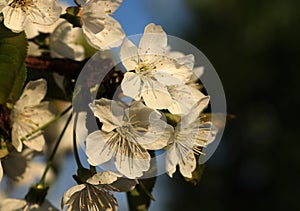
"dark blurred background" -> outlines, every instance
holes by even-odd
[[[228,121],[222,140],[216,152],[206,165],[203,177],[198,186],[187,185],[178,173],[173,180],[163,179],[164,184],[170,189],[167,202],[161,210],[202,210],[207,211],[230,210],[300,210],[300,184],[299,157],[300,143],[298,132],[297,108],[299,108],[299,97],[297,85],[299,79],[300,33],[300,0],[294,0],[189,0],[181,1],[182,9],[189,20],[182,24],[181,17],[181,9],[177,10],[177,14],[170,15],[167,9],[172,7],[172,1],[161,1],[158,5],[156,1],[146,1],[146,5],[152,11],[151,17],[157,20],[166,30],[188,41],[199,48],[209,59],[217,71],[222,82],[226,93],[228,113],[236,115],[235,119]],[[160,197],[159,193],[155,194]]]

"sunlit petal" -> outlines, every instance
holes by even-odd
[[[141,94],[146,105],[151,108],[156,109],[165,109],[171,105],[173,101],[166,87],[158,82],[149,80],[145,80],[147,81],[144,81],[142,92]]]
[[[120,149],[122,153],[117,153],[115,159],[115,163],[116,167],[120,173],[129,178],[132,179],[139,177],[143,175],[143,172],[147,171],[150,167],[150,160],[151,158],[148,152],[140,146],[134,145],[132,142],[132,147],[130,148],[131,149],[127,148]]]
[[[172,177],[174,172],[176,171],[176,167],[180,160],[179,156],[178,158],[177,150],[175,145],[173,145],[167,150],[166,155],[166,161],[165,159],[166,171],[167,171],[169,176]]]
[[[88,135],[88,136],[86,140],[86,153],[88,157],[88,162],[92,165],[99,165],[110,160],[114,155],[115,151],[115,147],[116,141],[114,138],[116,134],[113,132],[108,133],[100,131],[96,131]]]
[[[31,106],[38,105],[45,96],[47,91],[47,83],[45,79],[39,79],[37,80],[28,82],[28,83],[25,87],[21,96],[17,102],[16,101],[15,108],[17,109],[21,109],[27,106]]]
[[[188,178],[192,178],[192,173],[196,168],[196,164],[197,164],[194,153],[191,151],[192,152],[188,153],[187,157],[186,157],[179,162],[179,168],[180,172],[183,176]]]
[[[18,33],[22,31],[23,31],[25,25],[26,17],[26,12],[25,12],[20,8],[14,8],[7,6],[5,7],[4,7],[2,11],[4,18],[4,25],[8,28],[12,30],[13,32]]]
[[[94,185],[103,184],[110,184],[114,182],[118,179],[118,175],[114,173],[107,171],[103,171],[105,172],[101,172],[94,175],[86,181],[89,183]]]
[[[124,111],[120,104],[115,101],[113,101],[103,98],[102,98],[98,100],[94,100],[94,103],[89,105],[93,112],[95,116],[99,118],[99,120],[103,123],[102,130],[109,132],[116,128],[117,126],[121,124]]]
[[[140,55],[147,54],[165,54],[165,50],[167,46],[167,36],[161,26],[150,23],[145,28],[144,33],[140,41],[139,48],[139,53]]]
[[[132,98],[136,100],[138,100],[140,99],[141,81],[140,77],[136,74],[131,72],[126,72],[124,75],[124,77],[121,84],[121,88],[125,96],[131,97]]]
[[[120,58],[127,71],[134,70],[137,65],[138,65],[139,61],[138,54],[138,50],[137,48],[129,39],[125,38],[120,48],[120,53],[119,51]]]

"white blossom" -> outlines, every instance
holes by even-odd
[[[157,111],[147,107],[140,102],[133,102],[129,108],[123,108],[121,104],[115,101],[111,101],[106,99],[94,100],[94,104],[90,104],[91,109],[93,110],[94,114],[103,124],[102,128],[88,135],[86,142],[86,153],[88,157],[88,160],[91,165],[99,165],[111,160],[113,158],[116,169],[122,174],[129,178],[136,178],[142,176],[145,171],[149,170],[151,157],[147,150],[154,150],[161,149],[167,145],[173,131],[173,128],[161,119],[161,114]]]
[[[172,51],[168,45],[167,50],[167,54],[174,59],[180,64],[182,64],[188,67],[192,70],[192,74],[185,78],[186,80],[182,81],[184,83],[167,86],[167,88],[173,100],[172,104],[167,108],[172,114],[186,115],[197,102],[204,97],[204,96],[199,89],[199,85],[197,82],[204,71],[204,66],[194,67],[194,56],[190,54],[186,55],[181,52],[176,51]]]
[[[65,21],[60,24],[57,27],[51,35],[50,34],[49,45],[50,53],[52,58],[67,58],[72,59],[76,61],[81,61],[85,59],[86,58],[85,53],[85,49],[83,45],[85,40],[82,31],[82,29],[77,27],[75,28],[74,29],[73,25],[66,21]]]
[[[81,22],[82,20],[82,29],[89,44],[95,48],[100,49],[98,50],[103,50],[119,46],[121,44],[122,40],[125,36],[125,34],[119,22],[111,16],[119,7],[123,0],[92,0],[90,1],[84,1],[82,7]]]
[[[12,143],[18,152],[22,151],[23,144],[32,149],[38,151],[42,151],[45,141],[43,135],[39,132],[27,138],[25,136],[39,127],[51,120],[55,115],[50,111],[49,106],[49,102],[41,102],[44,97],[45,97],[47,89],[47,82],[43,79],[38,79],[40,80],[31,81],[26,85],[22,94],[18,101],[15,104],[13,108],[11,117],[12,121]]]
[[[31,22],[27,22],[27,23],[24,30],[27,38],[29,39],[33,38],[37,36],[41,33],[53,33],[53,32],[58,25],[64,21],[65,21],[65,19],[59,18],[59,19],[50,25],[44,25],[38,24]],[[61,14],[63,14],[65,13],[68,6],[69,5],[64,2],[56,0],[57,1],[59,6],[63,9],[61,9]]]
[[[30,203],[25,200],[19,199],[7,198],[0,201],[0,210],[11,211],[58,211],[58,209],[54,207],[51,203],[46,200],[40,205],[38,204],[34,204]]]
[[[61,204],[62,208],[67,205],[67,211],[74,211],[72,210],[81,211],[92,211],[99,210],[97,211],[112,210],[117,210],[118,206],[117,202],[113,195],[113,192],[125,192],[129,191],[133,189],[137,183],[135,180],[131,180],[123,178],[118,178],[119,175],[115,174],[111,172],[105,171],[96,174],[90,178],[84,183],[72,187],[64,193]]]
[[[181,121],[179,122],[175,129],[174,139],[170,147],[167,151],[166,160],[166,169],[170,177],[171,177],[176,170],[176,166],[179,165],[179,169],[181,173],[184,177],[191,178],[192,176],[192,172],[195,170],[197,163],[195,156],[195,154],[202,154],[201,149],[199,148],[205,147],[214,140],[216,133],[215,129],[211,122],[201,122],[199,115],[207,106],[209,102],[209,97],[204,97],[197,103],[196,103],[188,114],[182,117]]]
[[[0,12],[2,12],[4,17],[4,25],[8,28],[17,33],[23,31],[27,23],[34,23],[44,25],[50,25],[54,23],[59,17],[61,13],[61,7],[57,4],[56,0],[0,0]]]
[[[127,71],[124,75],[121,85],[122,90],[125,95],[139,101],[142,97],[147,106],[154,109],[167,109],[173,102],[172,96],[166,86],[175,85],[184,85],[189,79],[192,74],[192,67],[190,63],[191,55],[186,56],[180,59],[170,57],[167,53],[167,36],[162,27],[151,23],[145,27],[144,33],[139,43],[139,47],[136,47],[132,42],[127,39],[124,40],[119,53],[121,60]]]

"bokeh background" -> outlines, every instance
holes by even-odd
[[[203,177],[198,186],[187,185],[178,174],[172,181],[165,176],[159,177],[154,194],[157,200],[152,205],[151,210],[202,210],[207,211],[230,210],[300,210],[300,186],[299,155],[300,143],[298,135],[299,124],[296,116],[300,98],[297,87],[299,79],[300,39],[300,0],[255,0],[249,1],[239,0],[125,0],[116,15],[120,20],[128,34],[141,33],[145,25],[150,21],[161,24],[168,34],[177,36],[188,41],[199,48],[209,59],[216,69],[223,84],[226,95],[228,112],[237,116],[234,120],[228,121],[223,138],[216,152],[207,163]]]

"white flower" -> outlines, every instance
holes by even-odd
[[[49,44],[50,52],[52,58],[67,58],[72,59],[76,61],[81,61],[85,59],[86,58],[85,53],[85,49],[83,45],[85,40],[81,28],[74,28],[73,25],[66,21],[65,21],[60,24],[50,36]]]
[[[64,21],[66,20],[64,19],[60,18],[52,24],[50,25],[44,25],[38,24],[31,22],[27,22],[27,23],[24,29],[26,36],[29,39],[33,38],[39,35],[39,33],[52,33],[58,25]],[[57,1],[59,6],[63,9],[61,9],[61,14],[65,13],[68,6],[69,5],[64,2],[55,0]]]
[[[194,105],[205,96],[198,88],[196,84],[192,82],[193,83],[189,83],[182,85],[175,85],[169,86],[167,87],[169,92],[172,97],[173,101],[171,105],[167,108],[172,114],[177,114],[184,115],[188,114]]]
[[[181,119],[175,129],[174,140],[170,147],[167,151],[166,160],[166,170],[171,178],[176,169],[176,167],[179,163],[179,167],[181,174],[185,177],[192,178],[192,173],[195,169],[197,164],[195,154],[202,154],[200,147],[205,147],[214,140],[216,131],[211,122],[206,122],[202,123],[199,115],[208,104],[209,102],[209,97],[203,97],[199,102],[195,104],[189,113]]]
[[[166,109],[174,102],[166,86],[184,84],[189,79],[192,74],[192,68],[190,64],[191,54],[179,60],[177,60],[167,55],[167,36],[162,27],[151,23],[145,27],[144,34],[141,39],[138,48],[129,40],[125,38],[120,50],[120,58],[127,71],[124,75],[121,86],[124,95],[128,96],[136,100],[140,100],[142,98],[148,107],[156,109]]]
[[[31,211],[29,210],[38,211],[57,211],[59,210],[52,205],[46,200],[40,205],[38,204],[31,204],[24,200],[8,198],[6,199],[1,200],[0,205],[0,210],[11,211]]]
[[[116,47],[120,45],[125,35],[119,22],[109,15],[116,11],[122,2],[122,0],[93,0],[83,3],[83,7],[81,17],[83,34],[85,34],[86,38],[90,45],[100,50],[104,50],[110,48]]]
[[[43,136],[41,133],[37,133],[32,136],[27,138],[23,142],[22,138],[25,138],[25,136],[34,130],[51,120],[55,116],[49,109],[49,102],[41,102],[44,97],[45,97],[47,89],[47,83],[45,79],[40,79],[35,81],[31,81],[26,85],[22,94],[20,98],[16,103],[13,108],[12,113],[12,143],[18,152],[22,151],[23,144],[32,149],[38,151],[42,151],[45,141]]]
[[[68,205],[67,211],[74,211],[72,210],[81,211],[96,211],[113,210],[117,210],[118,206],[116,199],[114,197],[112,192],[116,191],[121,192],[125,192],[129,191],[133,189],[137,183],[135,180],[131,180],[123,178],[118,179],[118,175],[111,172],[105,171],[96,174],[87,180],[85,183],[77,185],[71,188],[65,192],[61,202],[62,208]]]
[[[25,25],[29,22],[45,25],[49,25],[55,22],[59,17],[61,13],[61,7],[57,4],[56,0],[0,0],[0,12],[2,12],[4,17],[4,25],[8,28],[17,33],[23,31],[25,27]]]
[[[167,145],[173,131],[173,128],[165,122],[161,120],[161,114],[157,111],[149,108],[140,102],[133,102],[129,108],[122,108],[121,102],[119,103],[105,99],[94,100],[94,104],[89,104],[95,115],[103,124],[102,129],[89,134],[86,140],[86,155],[87,153],[89,163],[96,166],[104,163],[114,158],[115,166],[119,172],[129,178],[134,178],[142,176],[145,171],[149,170],[151,157],[147,150],[154,150],[161,149]]]
[[[194,56],[190,54],[191,55],[184,55],[183,53],[176,51],[170,51],[167,46],[167,55],[173,58],[180,64],[184,64],[192,70],[193,74],[189,75],[189,77],[186,77],[182,84],[178,84],[167,86],[167,88],[173,100],[173,102],[167,109],[173,114],[185,115],[189,113],[191,109],[198,101],[205,96],[200,92],[199,88],[199,84],[196,83],[201,75],[202,75],[204,71],[204,67],[200,66],[201,67],[194,67]]]

